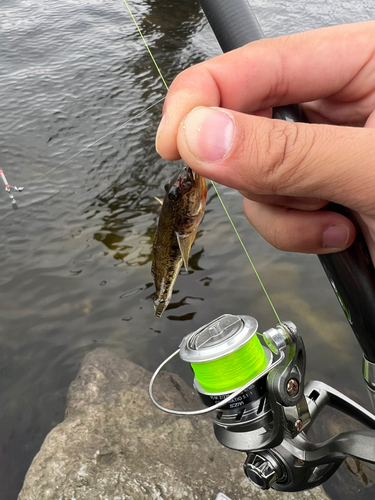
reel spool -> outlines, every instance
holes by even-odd
[[[189,362],[195,375],[194,382],[194,387],[200,398],[206,407],[210,407],[229,398],[235,392],[250,381],[254,379],[271,365],[273,357],[271,351],[262,345],[257,335],[258,322],[250,316],[237,316],[225,314],[184,338],[180,346],[180,358],[184,361]],[[246,430],[250,430],[253,425],[257,427],[264,426],[271,416],[266,387],[266,376],[263,376],[217,410],[212,411],[210,415],[217,425],[231,427],[240,425],[243,430],[246,423]]]

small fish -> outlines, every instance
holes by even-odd
[[[155,316],[160,317],[170,302],[174,285],[182,264],[187,268],[189,253],[197,232],[198,227],[204,215],[207,191],[205,179],[191,170],[188,166],[184,166],[165,187],[166,194],[163,202],[157,199],[162,205],[156,236],[154,241],[153,250],[152,274],[154,278],[156,290],[154,297]]]

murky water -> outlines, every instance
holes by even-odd
[[[0,92],[0,165],[11,184],[25,186],[25,191],[16,196],[20,209],[13,212],[6,193],[0,191],[0,296],[1,312],[0,335],[0,500],[15,500],[27,468],[49,430],[63,419],[66,392],[85,354],[99,345],[115,349],[151,371],[175,348],[182,336],[224,312],[250,314],[256,317],[264,330],[276,322],[212,190],[209,194],[207,214],[193,248],[189,273],[179,277],[171,307],[160,320],[153,317],[150,254],[159,208],[153,197],[160,196],[176,165],[163,162],[154,151],[154,137],[160,115],[161,103],[127,124],[123,124],[164,96],[164,88],[121,0],[109,2],[102,0],[0,0],[1,11]],[[368,406],[361,375],[361,353],[315,256],[287,255],[273,249],[252,230],[242,214],[240,196],[227,189],[220,190],[282,318],[293,320],[303,333],[308,353],[308,377],[322,379]],[[168,83],[183,68],[221,52],[195,2],[136,0],[130,2]],[[316,27],[375,18],[375,1],[255,1],[253,7],[267,36],[290,33]],[[345,472],[345,488],[334,478],[326,488],[335,498],[373,498],[374,493]],[[176,362],[170,367],[190,381],[190,370]]]

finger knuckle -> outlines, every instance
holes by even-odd
[[[266,136],[267,143],[264,152],[265,156],[259,164],[261,171],[259,177],[261,184],[259,187],[263,193],[272,194],[292,194],[291,188],[298,183],[301,173],[299,167],[303,162],[308,153],[311,148],[311,141],[297,124],[289,123],[284,123],[278,120],[273,120]]]
[[[272,127],[271,127],[268,139],[268,161],[265,170],[265,177],[268,185],[272,193],[277,193],[282,185],[284,185],[288,180],[290,176],[290,172],[291,162],[295,152],[295,147],[298,140],[298,128],[292,124],[281,124],[274,122]]]
[[[285,225],[279,222],[280,223],[274,224],[268,230],[268,239],[269,243],[277,249],[281,251],[290,251],[290,242],[288,236],[288,234],[286,230]]]

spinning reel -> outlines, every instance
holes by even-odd
[[[215,436],[222,445],[247,454],[243,470],[252,483],[262,489],[272,488],[279,491],[300,491],[320,485],[330,477],[348,456],[375,464],[375,416],[349,398],[324,383],[317,381],[305,382],[306,353],[303,341],[293,323],[285,322],[266,331],[261,335],[257,334],[258,322],[250,316],[237,316],[225,314],[185,337],[177,351],[159,366],[150,383],[150,395],[153,402],[162,410],[176,415],[194,415],[209,413],[213,421]],[[155,379],[162,367],[179,352],[182,360],[190,363],[195,373],[194,387],[206,408],[197,411],[185,412],[165,408],[155,401],[152,390]],[[371,430],[360,430],[341,433],[325,442],[315,444],[308,439],[307,434],[317,417],[327,405],[350,416]]]

